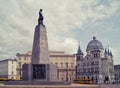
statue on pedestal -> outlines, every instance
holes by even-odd
[[[43,20],[44,18],[42,14],[42,9],[40,9],[39,14],[38,25],[42,24],[43,26]]]

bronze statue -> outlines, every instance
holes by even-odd
[[[40,9],[39,14],[38,25],[42,24],[43,26],[43,20],[44,18],[42,14],[42,9]]]

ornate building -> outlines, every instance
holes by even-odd
[[[114,70],[113,61],[113,57],[112,53],[109,49],[107,50],[105,49],[104,51],[104,48],[101,42],[96,39],[96,37],[93,37],[93,40],[92,40],[88,43],[86,51],[88,53],[85,56],[85,58],[82,51],[80,48],[80,44],[76,55],[77,74],[77,78],[88,79],[94,80],[92,81],[96,84],[103,83],[110,83],[114,82]]]
[[[115,77],[115,83],[120,84],[120,64],[118,65],[114,65]]]
[[[75,55],[70,55],[63,53],[65,52],[57,51],[51,51],[49,52],[50,60],[50,64],[56,64],[58,68],[58,73],[57,77],[58,75],[58,80],[61,81],[68,81],[72,82],[75,78],[76,74],[76,70],[75,59]],[[32,53],[29,51],[28,53],[24,54],[17,53],[16,57],[17,56],[18,67],[17,65],[17,76],[20,78],[22,78],[22,65],[26,63],[29,64],[27,63],[31,63],[31,57]]]

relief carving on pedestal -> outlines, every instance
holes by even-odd
[[[33,65],[33,79],[46,79],[46,69],[45,65],[42,64],[38,65],[34,64],[36,65]]]

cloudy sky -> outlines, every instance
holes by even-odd
[[[93,35],[95,35],[98,40],[101,41],[104,47],[108,47],[109,44],[111,50],[112,50],[114,57],[114,63],[116,64],[120,64],[120,11],[120,0],[0,0],[0,59],[13,58],[16,56],[16,53],[25,53],[28,51],[32,50],[33,39],[34,29],[37,24],[38,14],[40,8],[44,9],[43,10],[44,20],[44,24],[46,25],[48,38],[49,48],[51,50],[61,51],[65,51],[67,54],[71,54],[76,53],[79,41],[80,41],[81,48],[84,53],[85,53],[87,45],[92,39]]]

